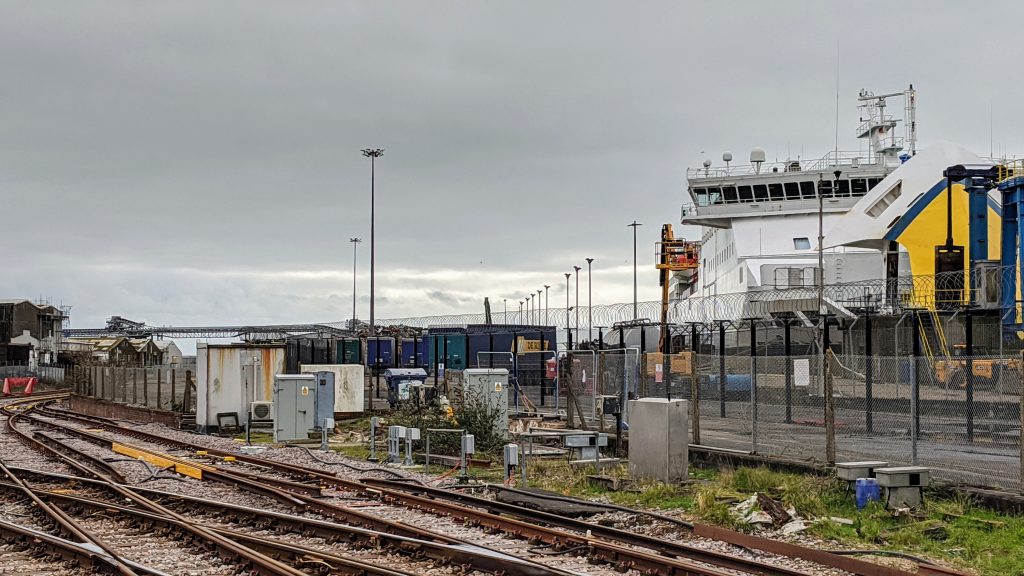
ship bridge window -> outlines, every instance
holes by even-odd
[[[800,197],[799,182],[787,182],[784,184],[785,188],[785,196],[787,200],[799,199]]]
[[[722,204],[722,200],[721,191],[719,188],[707,188],[708,204],[713,205]]]
[[[751,186],[739,186],[737,190],[740,202],[749,202],[753,200],[753,196]]]
[[[707,197],[707,192],[706,188],[694,188],[693,192],[696,202],[698,206],[708,206]]]
[[[869,190],[874,188],[881,180],[880,178],[869,178],[868,181],[868,188]]]
[[[738,201],[736,187],[732,186],[723,186],[722,191],[725,203],[735,203]]]
[[[814,183],[813,181],[805,181],[800,183],[800,189],[802,198],[807,199],[816,197],[816,193]]]
[[[853,179],[850,181],[851,185],[851,192],[853,196],[862,196],[866,194],[868,190],[867,180],[863,179]]]
[[[754,201],[763,201],[768,199],[768,191],[767,186],[763,184],[753,185],[753,193]]]
[[[772,183],[768,185],[768,189],[769,195],[771,200],[776,201],[784,200],[783,183]]]
[[[850,196],[850,181],[848,180],[842,179],[838,181],[838,188],[834,196],[841,197],[846,197]]]
[[[820,195],[824,198],[828,198],[833,197],[833,180],[821,180],[818,184]]]
[[[799,250],[809,250],[811,246],[808,237],[797,237],[793,239],[794,249]]]

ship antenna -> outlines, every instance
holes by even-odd
[[[835,85],[836,89],[835,114],[835,157],[834,162],[837,167],[839,164],[838,144],[839,138],[839,114],[840,92],[840,49],[838,37],[836,39],[836,81]]]

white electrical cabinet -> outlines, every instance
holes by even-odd
[[[481,402],[496,412],[495,425],[495,431],[502,438],[508,438],[509,373],[507,369],[476,368],[463,370],[463,402],[468,403]]]

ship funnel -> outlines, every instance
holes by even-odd
[[[760,173],[760,169],[762,164],[766,161],[766,154],[764,148],[757,147],[752,150],[750,154],[750,161],[755,169],[755,173]]]

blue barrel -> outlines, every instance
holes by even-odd
[[[858,510],[862,510],[871,501],[880,501],[880,488],[876,479],[872,478],[858,478],[855,483],[856,487],[855,492],[856,506]]]

